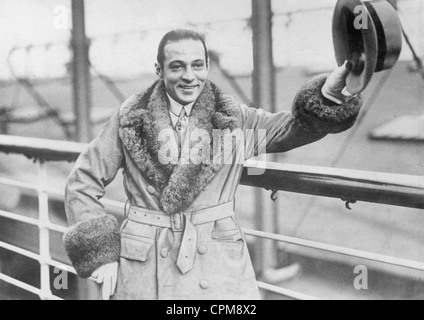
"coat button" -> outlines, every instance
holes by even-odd
[[[207,248],[205,245],[200,245],[198,248],[198,252],[200,255],[204,255],[206,254],[208,249]]]
[[[199,284],[202,289],[208,289],[210,287],[208,281],[204,280],[201,280]]]
[[[169,250],[167,248],[163,248],[161,251],[161,253],[160,253],[162,258],[166,258],[168,256]]]
[[[147,192],[151,195],[154,195],[156,192],[155,188],[153,186],[149,186],[146,188]]]

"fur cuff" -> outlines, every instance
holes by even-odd
[[[120,251],[120,235],[118,221],[112,215],[106,215],[94,219],[80,222],[70,229],[64,236],[65,249],[74,267],[81,278],[87,278],[100,267],[106,264],[119,261]]]
[[[342,132],[352,127],[358,116],[362,101],[360,95],[347,102],[340,105],[324,97],[321,90],[327,78],[327,75],[320,75],[308,82],[298,93],[294,101],[292,110],[296,123],[308,132],[315,132],[325,134]]]

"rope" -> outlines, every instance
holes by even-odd
[[[90,66],[93,71],[98,77],[106,86],[113,95],[118,101],[118,102],[122,104],[126,99],[125,95],[122,92],[111,78],[99,72],[91,62],[90,60],[89,62]]]
[[[10,58],[15,48],[9,52],[7,59],[7,64],[11,75],[16,83],[27,91],[27,92],[34,100],[38,105],[42,109],[48,114],[50,114],[61,127],[63,129],[65,136],[69,139],[73,136],[68,125],[61,117],[57,109],[57,108],[52,107],[36,89],[32,83],[27,79],[22,78],[18,78],[14,71],[13,67],[11,63]]]

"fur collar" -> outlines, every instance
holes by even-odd
[[[153,185],[160,193],[160,203],[163,210],[168,213],[173,213],[187,209],[193,202],[205,186],[211,181],[222,166],[218,164],[160,164],[158,153],[161,146],[158,142],[159,133],[163,130],[172,130],[172,124],[169,112],[169,103],[163,81],[159,80],[145,92],[135,95],[125,102],[121,110],[119,134],[122,141],[140,170],[143,172],[149,183]],[[233,131],[241,126],[241,111],[238,104],[233,97],[222,93],[213,83],[207,82],[204,89],[193,107],[190,120],[196,127],[208,131],[212,141],[213,129],[228,130]]]

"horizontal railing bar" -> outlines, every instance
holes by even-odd
[[[36,184],[23,182],[6,178],[0,178],[0,184],[9,186],[14,187],[31,190],[37,191],[38,187],[38,185]]]
[[[13,220],[39,227],[43,224],[38,220],[33,218],[30,218],[17,214],[1,210],[0,211],[0,217],[4,217]],[[49,223],[44,226],[49,230],[56,231],[61,233],[65,233],[68,229],[69,228],[61,226],[51,223]]]
[[[276,190],[342,199],[352,201],[360,201],[405,207],[424,209],[424,176],[417,176],[342,169],[294,165],[268,162],[265,164],[258,164],[251,160],[245,162],[241,184],[253,187],[258,187],[272,190]],[[255,171],[260,170],[261,175],[252,175],[251,170]]]
[[[63,234],[67,232],[69,228],[61,226],[51,223],[50,223],[46,225],[46,228],[52,231],[57,231],[55,232],[63,233]]]
[[[367,252],[353,249],[326,244],[313,241],[305,240],[286,236],[273,234],[265,232],[248,229],[243,229],[246,235],[248,235],[265,239],[277,241],[299,246],[338,254],[346,256],[355,257],[401,267],[417,270],[424,271],[424,263],[377,254]]]
[[[30,225],[37,226],[38,226],[39,222],[37,219],[31,218],[17,214],[1,210],[0,211],[0,217],[4,217],[9,219],[25,223]]]
[[[32,190],[35,192],[39,191],[38,186],[39,185],[35,184],[27,183],[16,180],[5,178],[0,178],[0,184],[14,187],[27,189]],[[100,201],[105,205],[107,205],[121,210],[124,208],[125,204],[122,202],[117,201],[104,198]],[[49,195],[55,196],[59,198],[64,198],[64,193],[53,189],[47,188],[43,190]]]
[[[39,255],[30,251],[21,248],[7,243],[3,242],[0,241],[0,247],[27,257],[39,262],[40,262],[41,259]],[[47,263],[52,266],[74,274],[77,275],[76,271],[73,267],[63,263],[51,259],[47,261]]]
[[[0,184],[3,185],[8,185],[8,186],[20,188],[25,189],[32,190],[36,192],[39,191],[39,186],[38,184],[22,182],[17,180],[6,178],[0,178]],[[44,191],[50,195],[53,195],[58,197],[62,197],[64,196],[63,191],[61,192],[50,188],[46,188],[42,191]]]
[[[13,245],[0,241],[0,247],[27,257],[37,261],[39,262],[40,260],[40,258],[38,254],[32,252]]]
[[[0,273],[0,280],[2,280],[15,286],[25,290],[39,296],[41,295],[41,290],[25,283],[8,276],[4,274]],[[62,298],[52,295],[47,298],[50,300],[63,300]]]
[[[0,135],[0,152],[7,153],[22,154],[30,158],[39,158],[50,161],[75,161],[79,155],[87,146],[86,144],[82,143],[47,139],[31,138],[6,135]]]
[[[250,159],[244,165],[243,175],[241,180],[241,184],[254,187],[291,192],[343,199],[351,201],[360,201],[414,208],[424,209],[424,176],[419,176],[383,173],[342,169],[284,164],[270,162],[258,163]],[[51,161],[75,161],[79,155],[87,146],[86,144],[45,139],[39,139],[4,135],[0,135],[0,152],[21,154]],[[251,170],[262,171],[260,175],[250,174]]]
[[[257,281],[258,287],[264,290],[284,296],[290,298],[298,300],[319,300],[321,299],[307,295],[297,292],[282,288],[272,285],[259,281]]]
[[[1,273],[0,274],[0,279],[13,285],[23,289],[32,293],[38,296],[40,295],[41,291],[41,290],[25,283],[8,276]]]

